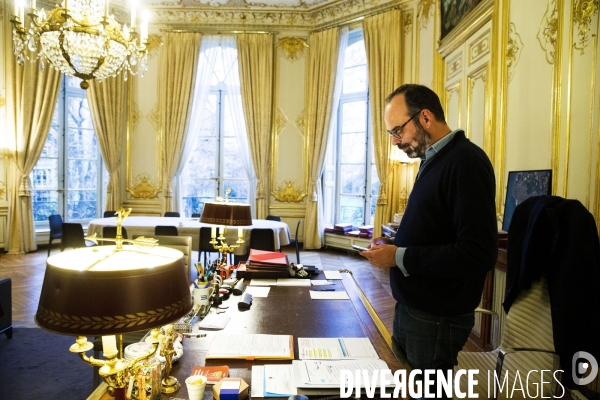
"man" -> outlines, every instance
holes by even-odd
[[[486,275],[495,265],[498,245],[495,206],[495,180],[492,165],[484,152],[466,138],[462,130],[452,131],[446,123],[444,113],[437,95],[425,86],[406,83],[388,96],[384,119],[392,143],[412,158],[422,158],[422,164],[395,239],[377,238],[372,240],[369,250],[360,253],[377,267],[390,268],[390,283],[396,303],[393,331],[393,340],[405,353],[413,369],[441,369],[445,374],[457,364],[457,355],[464,345],[474,324],[474,310],[479,304]]]

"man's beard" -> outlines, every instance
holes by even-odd
[[[417,143],[416,147],[414,147],[410,144],[406,143],[402,144],[397,144],[397,146],[400,150],[404,151],[409,158],[423,158],[426,150],[429,146],[431,142],[431,135],[420,125],[419,121],[414,121],[416,130],[415,139]]]

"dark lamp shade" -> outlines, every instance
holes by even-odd
[[[247,226],[252,225],[251,209],[249,204],[231,203],[208,202],[204,204],[203,211],[201,215],[200,222],[210,224],[230,226]]]
[[[86,336],[104,336],[146,330],[177,321],[189,312],[193,306],[182,252],[167,247],[141,248],[125,245],[123,250],[117,251],[115,246],[98,246],[67,251],[49,257],[35,320],[38,326],[55,333]]]

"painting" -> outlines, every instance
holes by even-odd
[[[502,230],[508,231],[516,205],[517,206],[528,198],[534,196],[547,195],[551,195],[552,177],[552,170],[534,170],[532,171],[510,171],[508,177],[505,206]]]
[[[442,40],[463,18],[466,15],[478,5],[482,0],[441,0],[441,18],[442,20],[441,35]]]

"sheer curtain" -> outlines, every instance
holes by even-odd
[[[211,81],[217,61],[217,57],[222,57],[222,65],[231,67],[225,75],[225,83],[227,90],[227,104],[231,111],[232,121],[240,151],[239,155],[250,183],[249,192],[249,199],[254,199],[254,187],[253,183],[255,179],[253,165],[250,157],[248,140],[241,100],[239,72],[237,58],[236,38],[232,36],[203,36],[201,45],[198,63],[198,71],[193,94],[192,113],[181,163],[177,171],[178,185],[177,197],[179,206],[179,210],[183,210],[182,181],[183,171],[193,154],[196,147],[197,136],[193,133],[200,131],[203,112],[207,103],[211,88]],[[252,211],[254,216],[254,202],[250,201]]]

